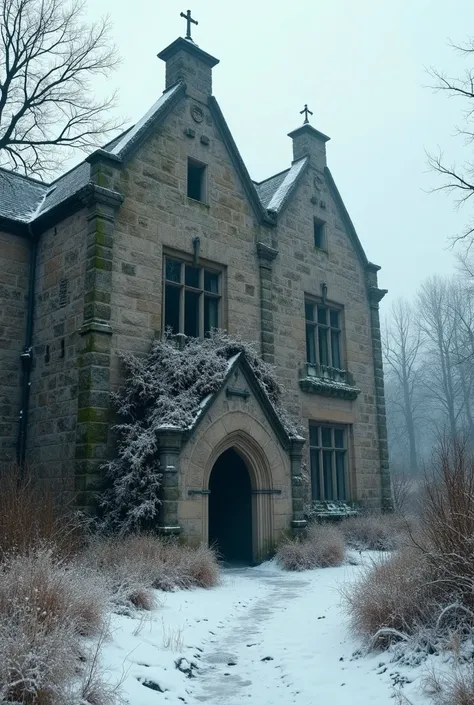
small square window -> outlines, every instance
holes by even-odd
[[[314,223],[314,244],[317,249],[327,250],[326,241],[325,225],[324,221],[316,220],[315,218]]]
[[[207,166],[190,158],[188,160],[187,185],[187,197],[203,202],[206,202],[206,167]]]

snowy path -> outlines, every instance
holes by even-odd
[[[340,608],[338,586],[354,577],[359,568],[353,566],[296,573],[284,573],[270,563],[257,568],[225,570],[222,585],[216,589],[165,594],[163,605],[150,619],[137,627],[138,620],[122,617],[113,617],[113,641],[105,649],[105,664],[112,673],[113,681],[123,677],[122,688],[131,705],[149,705],[153,703],[231,705],[246,703],[257,705],[332,705],[361,705],[398,703],[394,696],[405,679],[411,681],[402,688],[414,705],[425,705],[418,689],[421,671],[390,663],[387,654],[377,654],[369,657],[352,658],[359,645],[348,636],[344,617]]]

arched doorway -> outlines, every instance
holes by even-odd
[[[221,454],[213,466],[209,482],[209,544],[216,545],[220,555],[226,562],[243,562],[249,564],[253,562],[252,537],[252,496],[250,476],[245,462],[234,449],[230,448]]]

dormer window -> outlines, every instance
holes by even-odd
[[[206,203],[207,201],[207,169],[206,165],[191,158],[188,158],[187,173],[187,196],[192,199]]]
[[[323,221],[318,219],[314,219],[314,246],[318,249],[323,250],[327,250],[326,233],[326,223]]]

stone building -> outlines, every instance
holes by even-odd
[[[301,473],[305,463],[311,478],[311,494],[317,508],[327,510],[356,499],[374,508],[389,505],[390,497],[378,304],[385,292],[377,287],[377,266],[368,261],[325,160],[328,137],[307,122],[290,133],[293,155],[290,167],[258,184],[250,178],[212,90],[212,71],[219,61],[188,39],[178,38],[158,55],[166,64],[166,89],[146,115],[132,128],[49,185],[8,171],[0,172],[0,462],[30,462],[45,481],[75,489],[79,504],[89,505],[101,480],[101,464],[112,453],[110,391],[121,382],[120,351],[144,352],[167,325],[186,336],[203,336],[215,326],[260,343],[263,358],[273,363],[286,390],[286,407],[307,428],[306,440],[288,436],[245,360],[236,359],[220,392],[208,403],[191,433],[165,428],[159,440],[161,467],[164,474],[161,528],[201,540],[216,539],[225,554],[260,559],[283,531],[304,526]],[[239,546],[228,526],[240,525]]]

